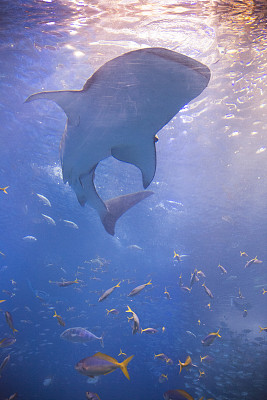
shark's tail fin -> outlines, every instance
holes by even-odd
[[[121,196],[107,200],[105,203],[107,210],[107,212],[101,217],[102,223],[105,229],[109,234],[114,235],[115,233],[115,226],[116,222],[120,217],[122,215],[129,209],[139,202],[153,194],[153,191],[141,191],[139,192],[133,193]]]

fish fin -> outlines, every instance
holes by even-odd
[[[141,145],[135,145],[115,147],[111,149],[111,153],[113,157],[117,159],[134,165],[140,169],[142,174],[143,182],[143,187],[146,189],[154,178],[156,167],[156,157],[155,144],[153,140],[144,142],[143,139]]]
[[[119,366],[119,365],[118,361],[114,358],[103,353],[99,352],[95,353],[92,357],[96,357],[103,360],[107,361],[115,365]]]
[[[108,200],[104,202],[107,211],[100,215],[102,223],[105,229],[109,234],[114,235],[115,233],[115,225],[118,219],[129,209],[139,202],[153,194],[153,191],[142,191],[125,195],[114,198]]]
[[[81,94],[81,91],[77,90],[78,91],[72,90],[74,91],[52,91],[40,92],[30,95],[25,101],[25,103],[40,99],[51,100],[60,106],[68,117],[68,122],[72,125],[79,126],[80,121],[80,117],[76,111],[77,107],[74,106],[77,100],[77,95]]]
[[[131,356],[126,359],[121,363],[119,363],[119,365],[122,371],[128,380],[130,380],[130,378],[127,368],[128,363],[131,361],[134,356],[133,354],[132,356]]]
[[[184,366],[179,359],[180,370],[179,373],[180,374]]]
[[[126,310],[126,312],[130,312],[133,313],[133,312],[129,306],[127,304],[128,310]]]
[[[89,174],[84,175],[80,177],[70,184],[74,190],[76,194],[78,200],[81,205],[84,206],[86,202],[93,208],[97,211],[101,219],[107,212],[106,206],[100,197],[99,197],[95,187],[94,182],[95,169],[97,165],[96,164]]]

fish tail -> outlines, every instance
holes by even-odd
[[[14,328],[12,330],[14,335],[15,332],[18,332],[18,330]]]
[[[136,204],[153,194],[153,191],[139,191],[141,192],[132,193],[107,200],[104,203],[106,210],[100,217],[103,225],[106,231],[114,237],[115,231],[115,225],[118,219],[128,210]]]
[[[76,278],[74,281],[74,283],[79,283],[78,279]]]
[[[121,363],[119,363],[119,366],[124,374],[129,381],[130,379],[130,377],[128,372],[127,367],[129,363],[132,359],[135,356],[133,355],[131,356],[126,359]]]
[[[54,309],[54,313],[53,317],[57,317],[57,314],[55,310]]]
[[[259,326],[260,330],[261,333],[264,329],[263,328]]]
[[[142,334],[144,330],[141,328],[140,327],[141,333]]]
[[[120,287],[121,280],[115,287],[118,288],[116,287]]]
[[[151,280],[147,283],[145,284],[147,285],[152,285]]]
[[[220,336],[219,333],[220,329],[219,329],[216,334],[217,336],[221,338],[221,334]]]
[[[10,186],[8,186],[0,189],[6,194],[7,194],[9,193],[5,190]]]
[[[183,363],[179,360],[180,369],[179,374],[180,374],[184,366]]]
[[[127,305],[128,310],[125,311],[128,312],[134,313],[133,312],[129,306]]]
[[[110,312],[110,310],[106,309],[107,313],[107,316]]]
[[[104,347],[103,334],[102,335],[100,338],[100,344],[103,349]]]

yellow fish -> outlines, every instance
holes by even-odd
[[[129,374],[127,370],[127,366],[134,356],[133,355],[129,357],[120,363],[116,359],[98,351],[97,353],[92,356],[85,358],[81,360],[75,365],[75,369],[82,374],[88,376],[92,377],[96,376],[109,374],[119,368],[120,368],[128,380],[130,380]]]
[[[0,188],[0,190],[4,192],[6,194],[8,194],[6,190],[6,189],[10,187],[8,186],[7,186],[3,188]]]

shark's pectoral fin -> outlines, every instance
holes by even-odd
[[[147,188],[153,179],[155,174],[156,166],[156,157],[155,144],[153,138],[148,142],[141,141],[140,145],[133,145],[125,146],[127,145],[122,145],[118,147],[112,147],[111,152],[112,156],[121,161],[133,164],[140,169],[142,173],[143,183],[144,188]]]
[[[80,117],[77,111],[77,107],[75,107],[76,102],[79,95],[82,91],[76,90],[71,91],[53,91],[41,92],[30,95],[25,101],[25,103],[40,99],[52,100],[61,107],[67,116],[69,124],[75,126],[79,126],[80,121]]]
[[[105,201],[105,205],[107,210],[107,212],[101,216],[101,220],[106,230],[109,234],[114,235],[115,231],[115,226],[116,222],[120,217],[122,215],[128,210],[136,204],[148,197],[154,193],[151,191],[141,191],[134,193],[124,195],[114,198]]]

